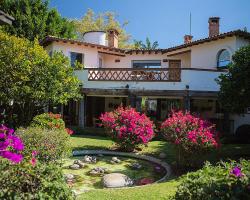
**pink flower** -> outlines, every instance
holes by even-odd
[[[34,167],[35,166],[37,161],[36,162],[36,158],[33,157],[30,161],[31,165]]]

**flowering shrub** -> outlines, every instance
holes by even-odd
[[[67,185],[64,178],[61,167],[60,167],[53,163],[48,163],[44,164],[39,162],[33,164],[29,162],[29,157],[24,157],[24,159],[21,163],[14,165],[8,161],[0,158],[0,183],[1,187],[0,192],[0,199],[12,200],[13,199],[65,199],[69,200],[74,199],[72,193],[70,189]]]
[[[41,162],[45,163],[52,162],[57,162],[64,157],[67,156],[70,150],[70,137],[68,133],[66,131],[58,129],[52,129],[52,130],[40,128],[41,127],[29,127],[25,129],[23,128],[19,128],[16,132],[16,133],[22,140],[25,145],[25,150],[24,148],[23,153],[27,156],[31,155]]]
[[[219,146],[218,141],[218,135],[215,130],[215,126],[207,121],[203,120],[198,117],[194,116],[187,112],[177,111],[179,112],[172,112],[172,114],[167,120],[163,122],[161,126],[161,130],[166,140],[176,145],[178,150],[178,154],[177,159],[179,165],[181,161],[181,155],[184,160],[184,157],[189,158],[200,153],[203,153],[208,150],[212,148],[216,148]]]
[[[250,199],[250,175],[249,171],[250,167],[250,161],[242,160],[238,163],[234,161],[230,162],[222,162],[216,166],[212,166],[208,162],[202,169],[195,172],[189,173],[180,179],[180,185],[178,186],[176,194],[174,199],[179,200],[183,200],[200,199],[204,200],[219,199]]]
[[[73,131],[71,129],[67,128],[65,128],[65,124],[60,114],[47,113],[43,113],[43,114],[38,115],[34,117],[32,121],[31,126],[44,128],[47,129],[56,129],[65,130],[69,135],[73,134]]]
[[[14,130],[12,129],[10,129],[3,125],[0,125],[0,156],[9,160],[13,162],[14,163],[18,163],[22,161],[23,160],[23,156],[21,153],[24,148],[24,146],[21,139],[14,134]]]
[[[101,115],[100,119],[103,126],[108,129],[108,132],[112,139],[123,149],[129,151],[133,150],[136,147],[141,144],[145,145],[153,138],[154,134],[153,128],[153,124],[146,115],[138,113],[134,108],[126,108],[120,107],[112,112],[107,112]]]

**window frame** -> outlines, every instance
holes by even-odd
[[[81,64],[84,65],[84,60],[85,56],[84,53],[80,52],[71,51],[69,52],[70,56],[70,63],[71,67],[76,67],[74,66],[75,60],[73,64],[72,62],[72,53],[77,54],[81,54],[81,58],[82,60]]]
[[[220,69],[227,68],[227,67],[231,62],[231,54],[229,50],[225,48],[224,48],[220,50],[219,51],[217,55],[217,61],[216,59],[217,68]],[[220,62],[220,58],[221,54],[225,51],[228,53],[229,59],[230,60],[221,60]],[[219,64],[223,62],[227,62],[227,64],[223,65],[221,65]]]
[[[131,60],[131,67],[135,69],[153,69],[157,68],[155,69],[159,68],[162,68],[162,64],[160,59],[159,61],[158,59],[156,60]],[[137,63],[141,62],[143,65],[143,63],[148,64],[150,64],[150,62],[152,63],[156,62],[155,63],[159,62],[160,65],[158,66],[150,67],[146,66],[148,67],[143,66],[145,67],[135,67],[134,64],[135,62],[139,62]]]

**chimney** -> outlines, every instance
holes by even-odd
[[[118,48],[118,37],[119,33],[118,31],[114,29],[111,29],[107,31],[108,33],[108,45],[109,47]]]
[[[210,17],[208,22],[209,24],[209,37],[212,37],[219,34],[219,22],[220,18],[218,17]]]
[[[188,43],[192,42],[192,40],[193,36],[191,35],[185,35],[184,38],[184,44],[188,44]]]

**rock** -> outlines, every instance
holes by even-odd
[[[154,183],[154,179],[152,178],[142,178],[136,181],[137,183],[137,185],[145,185]]]
[[[159,154],[159,158],[164,159],[167,157],[166,153],[162,152]]]
[[[112,157],[110,162],[113,164],[116,164],[121,162],[121,160],[116,157]]]
[[[110,173],[112,174],[107,174],[103,176],[102,181],[104,187],[109,188],[115,188],[131,186],[133,185],[133,180],[131,179],[127,176],[123,174],[119,173]]]
[[[162,173],[163,169],[161,168],[163,167],[157,166],[154,167],[155,172],[160,173]]]
[[[82,168],[85,167],[85,163],[84,163],[80,160],[75,160],[74,163],[75,164],[79,165],[81,169]]]
[[[74,175],[72,174],[65,174],[64,176],[66,180],[73,179],[74,179]]]
[[[97,176],[101,176],[105,174],[103,173],[107,173],[107,172],[106,168],[98,167],[96,167],[92,169],[89,173],[90,175]]]
[[[67,184],[73,184],[75,181],[75,176],[72,174],[65,174],[64,176]]]
[[[132,169],[138,170],[142,168],[142,165],[139,163],[133,163],[131,166]]]
[[[76,170],[80,169],[80,165],[76,164],[72,164],[74,165],[70,165],[69,168],[75,170]]]
[[[96,163],[97,161],[96,157],[92,156],[85,155],[82,161],[86,163]]]

